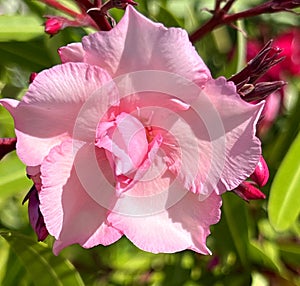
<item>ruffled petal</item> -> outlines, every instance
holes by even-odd
[[[15,124],[15,130],[17,137],[17,152],[19,157],[26,165],[33,166],[40,165],[43,159],[49,152],[52,147],[71,137],[73,132],[73,128],[78,114],[84,103],[93,93],[110,80],[109,75],[101,68],[83,63],[66,63],[68,64],[59,65],[38,74],[34,81],[30,86],[28,91],[21,102],[4,99],[0,101],[3,106],[7,108],[14,118]]]
[[[58,50],[59,55],[61,59],[62,63],[71,62],[84,62],[84,56],[85,52],[84,51],[81,43],[72,43],[68,45],[60,48]]]
[[[117,116],[113,126],[111,126],[104,121],[104,125],[110,128],[108,129],[103,128],[101,122],[97,130],[96,141],[96,146],[100,148],[104,148],[110,152],[111,152],[115,164],[114,169],[116,176],[121,175],[128,175],[137,170],[137,169],[145,158],[148,148],[148,143],[144,127],[133,115],[122,113]]]
[[[186,189],[199,194],[203,199],[215,190],[219,195],[227,190],[232,190],[248,177],[250,176],[258,162],[261,153],[260,142],[255,136],[256,126],[263,104],[254,105],[244,102],[236,92],[234,85],[227,82],[225,78],[211,79],[201,88],[197,85],[166,73],[151,73],[154,77],[154,92],[140,92],[131,96],[123,97],[120,101],[119,110],[131,114],[139,119],[145,127],[152,129],[153,135],[160,133],[163,138],[161,148],[164,152],[163,157],[170,171],[180,179]],[[151,86],[139,75],[126,77],[127,87],[131,95],[136,87],[139,92],[144,84],[147,90],[151,90]],[[159,86],[158,77],[164,82],[162,92],[156,91],[155,87]],[[172,90],[171,82],[176,82],[177,90]]]
[[[159,70],[171,72],[182,76],[198,83],[202,85],[207,79],[211,77],[210,72],[190,42],[186,31],[178,28],[166,28],[161,24],[152,22],[130,6],[128,6],[124,15],[120,22],[110,32],[98,32],[90,35],[83,38],[83,48],[85,51],[85,62],[98,65],[107,70],[111,76],[115,77],[119,75],[142,70]]]
[[[108,210],[93,200],[83,187],[77,175],[74,165],[74,161],[77,152],[71,140],[64,142],[60,145],[53,148],[42,163],[41,167],[42,189],[39,194],[40,202],[40,208],[44,218],[46,226],[50,234],[56,238],[53,251],[56,254],[65,247],[71,244],[78,243],[84,247],[89,248],[99,244],[108,245],[119,239],[122,235],[122,233],[109,225],[106,219]],[[99,192],[101,191],[101,187],[99,187]]]
[[[172,253],[187,249],[190,249],[203,254],[210,254],[209,250],[206,246],[206,238],[210,233],[209,226],[218,222],[220,217],[221,197],[213,193],[203,201],[198,200],[198,196],[190,192],[187,193],[182,190],[182,199],[168,208],[164,208],[159,212],[142,216],[140,213],[133,213],[132,210],[128,213],[116,211],[112,211],[108,217],[108,221],[116,228],[122,232],[140,249],[154,253]],[[169,200],[173,193],[169,192],[168,196],[165,197],[165,204]]]
[[[261,144],[259,139],[255,136],[256,132],[256,125],[264,106],[264,101],[256,105],[250,104],[242,100],[236,92],[235,84],[227,82],[225,78],[218,78],[217,80],[208,82],[203,91],[211,100],[219,114],[224,127],[226,147],[220,153],[218,149],[213,149],[213,154],[220,158],[219,164],[223,165],[219,183],[216,189],[217,193],[221,194],[227,190],[231,190],[235,188],[252,174],[259,161],[261,154]]]

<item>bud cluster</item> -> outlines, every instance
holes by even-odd
[[[237,88],[238,92],[244,100],[248,102],[259,101],[265,99],[269,95],[273,93],[284,86],[286,83],[280,79],[280,81],[262,82],[257,83],[257,80],[263,76],[270,68],[284,60],[284,57],[280,57],[281,49],[277,47],[272,47],[272,41],[269,41],[252,60],[250,60],[244,69],[239,72],[228,79],[230,81],[234,82]]]
[[[263,157],[261,155],[259,162],[256,167],[253,173],[250,177],[253,181],[245,181],[239,185],[236,189],[233,190],[233,192],[246,201],[253,200],[264,199],[266,198],[265,194],[261,192],[257,187],[261,187],[265,186],[269,178],[269,172],[268,167]]]
[[[59,16],[46,15],[45,32],[52,36],[56,34],[61,30],[67,27],[90,27],[94,28],[98,30],[110,30],[114,21],[110,21],[111,19],[107,11],[113,8],[125,9],[127,5],[137,5],[137,3],[131,0],[110,0],[102,4],[102,1],[94,1],[94,4],[88,0],[75,0],[75,1],[81,12],[79,13],[70,9],[57,1],[58,0],[40,0],[73,18],[71,19],[65,17]]]

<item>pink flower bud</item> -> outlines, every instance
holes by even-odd
[[[251,179],[261,187],[265,185],[267,182],[269,178],[269,172],[267,164],[264,159],[263,156],[261,156],[259,162],[256,167],[253,173],[250,177]]]
[[[47,19],[45,23],[45,32],[51,35],[55,35],[56,34],[61,30],[64,28],[64,24],[61,18],[57,17],[53,17],[47,16]]]
[[[264,193],[263,193],[250,182],[244,181],[246,182],[241,183],[237,188],[233,190],[233,192],[244,200],[248,202],[251,200],[265,199],[266,197]]]
[[[42,241],[45,240],[48,235],[48,231],[45,225],[43,216],[42,215],[39,208],[39,204],[40,204],[38,196],[38,192],[35,186],[36,185],[34,185],[27,194],[24,199],[22,203],[23,205],[28,199],[28,214],[30,223],[32,227],[36,233],[38,238],[38,241]]]

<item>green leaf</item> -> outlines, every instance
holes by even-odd
[[[271,242],[267,241],[259,242],[255,240],[251,240],[249,244],[249,257],[250,255],[252,261],[256,264],[264,267],[265,268],[271,269],[278,272],[282,272],[283,270],[283,266],[280,260],[279,255],[279,251],[277,245]]]
[[[2,240],[0,240],[0,285],[3,285],[2,281],[5,276],[6,270],[7,260],[8,262],[9,250],[8,245]]]
[[[12,16],[2,15],[0,18],[0,42],[13,41],[25,41],[29,40],[38,36],[42,36],[44,33],[41,20],[35,17],[31,16]]]
[[[245,206],[245,202],[238,197],[232,194],[225,194],[222,196],[223,200],[223,206],[222,206],[227,224],[239,257],[242,264],[246,269],[249,265],[249,261],[247,252],[248,244],[249,244],[248,233],[247,219]]]
[[[84,285],[84,284],[79,274],[69,261],[60,256],[54,256],[50,248],[48,248],[45,244],[36,242],[30,238],[16,232],[2,230],[0,234],[9,244],[11,248],[22,263],[22,267],[26,270],[28,276],[36,286],[45,285],[59,286],[70,285]],[[13,272],[15,270],[11,269],[9,270]]]
[[[300,146],[300,132],[292,144],[281,165],[273,181],[271,188],[268,209],[269,218],[272,225],[277,231],[282,231],[286,230],[290,228],[297,218],[300,212],[300,197],[299,193],[300,187],[300,166],[299,162]]]
[[[252,275],[252,281],[251,286],[268,286],[269,284],[269,283],[266,277],[258,272],[253,272]]]
[[[170,27],[179,27],[183,26],[183,22],[174,15],[168,10],[161,6],[159,8],[159,13],[155,16],[155,20],[164,24],[165,26]]]
[[[11,251],[9,246],[7,242],[6,241],[1,239],[8,249],[8,254],[9,254],[6,261],[5,270],[4,276],[1,282],[2,283],[1,285],[9,286],[13,285],[24,286],[29,286],[33,285],[28,278],[26,271],[17,257],[13,251]]]
[[[279,247],[280,253],[284,261],[290,263],[288,264],[295,265],[296,267],[300,267],[300,250],[299,245],[297,242],[293,243],[291,242],[287,242],[289,243],[283,243],[279,244]]]
[[[8,155],[1,160],[0,165],[0,198],[3,199],[22,191],[28,191],[32,185],[32,181],[26,177],[26,172],[25,167],[18,158],[14,152]]]
[[[237,65],[236,72],[238,72],[244,68],[246,63],[246,50],[247,52],[246,45],[246,38],[244,34],[241,32],[245,30],[243,21],[238,21],[237,24],[238,29],[239,29],[237,33],[237,39],[238,43],[237,48]]]
[[[50,58],[48,49],[45,45],[45,42],[42,37],[40,40],[29,41],[25,42],[4,42],[0,43],[0,57],[3,65],[9,66],[13,63],[17,63],[20,67],[28,69],[30,71],[34,70],[38,71],[40,69],[53,65],[54,61]]]

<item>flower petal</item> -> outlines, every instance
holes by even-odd
[[[175,112],[170,109],[152,108],[151,125],[158,126],[167,131],[162,135],[164,139],[162,146],[166,154],[165,158],[170,171],[180,179],[186,189],[199,194],[205,198],[214,190],[219,194],[236,187],[253,173],[261,154],[260,141],[255,137],[256,125],[264,104],[255,105],[244,102],[238,95],[233,84],[227,82],[225,78],[210,79],[199,92],[198,96],[194,97],[195,93],[191,87],[185,101],[191,107],[185,110]],[[144,108],[142,112],[146,112],[148,108]]]
[[[53,148],[43,162],[41,166],[42,189],[39,194],[40,202],[40,208],[44,218],[46,226],[50,234],[56,237],[53,251],[56,254],[65,247],[71,244],[78,243],[84,247],[89,248],[99,244],[108,245],[119,239],[123,234],[106,223],[106,219],[108,210],[97,203],[91,198],[82,186],[74,167],[74,155],[76,155],[76,151],[71,140],[64,142],[60,145]]]
[[[85,52],[84,51],[81,43],[72,43],[58,49],[58,52],[61,59],[62,63],[71,62],[84,62],[84,56]]]
[[[184,194],[183,198],[176,204],[167,209],[162,210],[161,212],[145,216],[135,215],[129,215],[112,211],[108,217],[108,221],[116,228],[122,232],[138,247],[143,250],[155,253],[171,253],[187,249],[190,249],[203,254],[210,254],[209,250],[206,246],[206,238],[210,233],[209,226],[218,222],[220,215],[221,198],[213,192],[205,201],[199,201],[197,195],[189,192]]]
[[[64,140],[72,136],[74,125],[78,114],[83,104],[93,93],[111,79],[105,71],[98,67],[88,65],[84,63],[67,63],[65,64],[56,66],[37,75],[34,81],[30,86],[28,91],[20,102],[4,99],[0,101],[3,106],[7,108],[14,118],[15,122],[15,129],[17,137],[17,152],[19,157],[26,165],[33,166],[39,165],[43,159],[48,153],[52,147],[59,144]]]
[[[104,125],[111,128],[107,130],[101,127],[101,122],[97,132],[95,145],[100,148],[104,148],[111,152],[114,159],[115,166],[114,167],[116,176],[121,175],[127,175],[133,172],[137,169],[144,159],[148,149],[148,143],[144,127],[134,116],[126,113],[121,113],[116,118],[114,126],[110,127],[105,121]],[[101,131],[99,135],[99,131]]]
[[[128,6],[122,19],[113,29],[108,32],[98,32],[83,38],[83,48],[85,52],[85,62],[98,65],[105,69],[114,77],[126,73],[143,70],[159,70],[172,72],[202,84],[211,76],[208,69],[188,39],[188,34],[184,30],[177,28],[166,28],[162,25],[151,21],[138,12],[133,7]]]
[[[225,152],[222,156],[225,156],[224,166],[222,172],[221,178],[218,184],[216,191],[220,194],[228,190],[232,190],[251,175],[259,161],[261,154],[261,144],[259,139],[255,136],[256,130],[256,125],[264,106],[264,102],[255,105],[244,102],[237,94],[235,87],[231,82],[227,83],[225,78],[218,78],[215,82],[211,81],[205,87],[204,92],[209,95],[211,100],[220,114],[224,127],[226,139]]]

